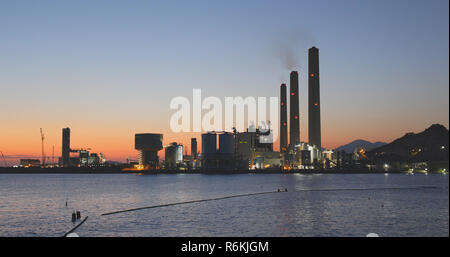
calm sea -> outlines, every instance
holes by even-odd
[[[372,232],[384,236],[449,236],[449,179],[447,175],[360,174],[294,175],[269,174],[207,175],[199,174],[181,175],[87,174],[0,174],[0,236],[61,236],[77,224],[70,221],[72,212],[80,210],[82,217],[89,216],[88,220],[75,231],[81,236],[274,236],[363,236]],[[258,192],[277,191],[278,187],[289,192],[257,195],[135,211],[106,216],[100,214],[124,209]],[[374,189],[372,190],[333,190],[317,191],[321,189]],[[417,188],[420,186],[433,186],[433,188]],[[400,189],[385,189],[381,188],[404,188]]]

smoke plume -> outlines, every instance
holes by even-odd
[[[315,37],[312,32],[297,30],[291,30],[284,33],[280,33],[280,34],[273,43],[272,47],[274,55],[278,58],[283,69],[287,71],[298,70],[300,67],[301,59],[306,57],[307,49],[313,46],[315,41]]]

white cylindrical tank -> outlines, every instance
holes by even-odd
[[[177,145],[176,158],[176,162],[179,163],[183,162],[183,145]]]

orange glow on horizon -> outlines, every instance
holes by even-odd
[[[113,121],[105,121],[102,123],[98,122],[89,126],[85,125],[69,124],[62,126],[58,124],[53,124],[43,127],[46,136],[45,143],[45,151],[47,158],[51,161],[53,145],[56,163],[61,153],[61,129],[67,126],[71,128],[71,148],[92,148],[90,152],[103,153],[107,160],[125,162],[127,157],[132,160],[138,160],[138,152],[134,148],[134,134],[139,133],[163,133],[163,145],[167,145],[173,141],[184,145],[183,153],[191,154],[191,138],[195,137],[197,141],[197,150],[201,152],[201,133],[174,133],[168,128],[168,124],[156,123],[140,124],[135,127],[130,126],[131,122]],[[324,117],[322,124],[322,143],[324,148],[333,149],[357,139],[363,139],[373,142],[380,141],[388,143],[408,132],[418,133],[424,130],[433,123],[422,125],[415,125],[413,129],[409,127],[386,127],[372,126],[370,122],[359,121],[349,122],[340,120],[334,117]],[[32,127],[28,125],[7,124],[1,128],[0,139],[0,149],[6,157],[8,164],[17,164],[20,158],[28,158],[41,159],[41,142],[38,122],[32,121],[38,126]],[[308,142],[307,122],[301,122],[301,142]],[[274,143],[274,151],[279,151],[279,137]],[[164,159],[164,149],[158,152],[160,159]]]

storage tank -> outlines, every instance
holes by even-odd
[[[217,135],[218,134],[209,132],[207,133],[202,134],[202,155],[204,155],[215,154],[217,151],[216,146],[217,148]]]
[[[161,150],[163,147],[162,143],[163,135],[161,134],[146,133],[142,134],[135,134],[135,148],[136,150],[157,151]]]
[[[159,160],[157,153],[159,150],[163,149],[162,141],[163,139],[163,134],[144,133],[142,134],[135,134],[135,149],[139,151],[139,164],[143,166],[148,166],[153,168],[158,166]]]
[[[222,133],[224,134],[219,134],[219,153],[224,154],[233,154],[234,152],[234,138],[232,133]]]
[[[182,163],[183,161],[183,145],[177,145],[176,158],[176,162],[178,163]]]
[[[165,148],[165,161],[166,167],[171,168],[172,168],[176,167],[177,149],[177,144],[175,143],[171,143],[170,145]]]

